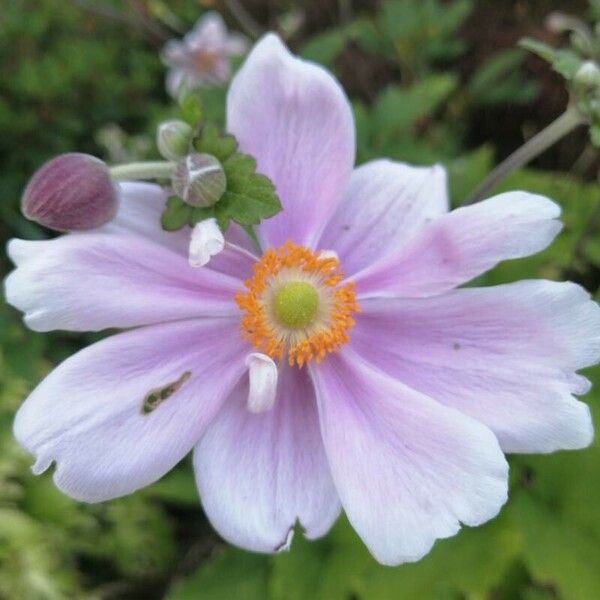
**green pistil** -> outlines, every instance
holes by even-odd
[[[274,292],[272,306],[274,315],[278,322],[284,326],[291,329],[303,329],[309,326],[314,320],[317,314],[319,306],[319,296],[317,290],[309,283],[302,281],[290,281],[282,285]]]

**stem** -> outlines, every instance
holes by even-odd
[[[256,40],[261,36],[263,32],[261,27],[254,19],[251,15],[241,4],[238,0],[225,0],[225,5],[229,11],[238,22],[242,28],[243,28],[247,35]]]
[[[584,118],[575,107],[570,107],[558,118],[528,141],[490,172],[484,180],[464,204],[472,204],[483,199],[504,179],[512,172],[524,166],[577,127],[585,122]]]
[[[155,162],[142,162],[132,163],[111,167],[110,172],[111,178],[116,181],[129,180],[147,180],[170,179],[176,167],[176,162],[157,161]]]

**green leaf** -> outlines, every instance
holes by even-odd
[[[503,103],[526,103],[534,99],[538,92],[538,88],[535,82],[528,81],[520,70],[523,64],[524,52],[518,49],[512,49],[499,52],[483,63],[470,79],[467,88],[472,103],[476,105],[495,105]]]
[[[167,231],[175,231],[180,229],[191,221],[194,209],[183,201],[180,197],[175,196],[171,196],[167,201],[166,207],[161,216],[161,224],[163,229]]]
[[[490,146],[482,146],[482,147],[470,153],[452,161],[447,165],[449,180],[450,195],[453,206],[458,206],[464,203],[470,194],[489,172],[493,165],[494,152]]]
[[[266,556],[244,552],[227,547],[222,553],[203,563],[191,577],[176,584],[166,596],[166,600],[230,600],[234,599],[247,600],[263,600],[267,599],[268,579],[268,560]]]
[[[561,598],[572,600],[590,600],[597,597],[600,586],[600,546],[598,538],[575,526],[570,519],[566,519],[537,501],[530,494],[522,493],[513,498],[512,510],[524,536],[524,555],[525,563],[535,579],[539,581],[548,582],[559,592]]]
[[[269,218],[280,212],[282,208],[274,186],[268,177],[256,172],[256,162],[254,158],[248,155],[236,153],[224,162],[223,166],[227,179],[227,189],[221,200],[215,206],[217,221],[225,223],[232,220],[242,225],[257,225],[261,220]]]
[[[572,80],[582,64],[582,60],[576,53],[571,50],[565,50],[558,50],[552,65],[554,70],[557,72],[568,81]]]
[[[544,43],[534,39],[528,38],[524,38],[518,43],[521,47],[537,55],[544,60],[550,63],[556,72],[569,81],[573,78],[580,66],[582,61],[578,54],[572,50],[568,49],[555,49]]]
[[[300,55],[308,60],[314,61],[326,66],[331,66],[334,61],[344,48],[347,42],[347,37],[341,29],[336,28],[331,30],[326,31],[314,36],[301,47]]]
[[[533,53],[549,63],[553,63],[556,57],[556,50],[543,42],[530,38],[524,38],[519,41],[520,47]]]
[[[203,127],[199,136],[193,144],[198,152],[212,155],[222,163],[226,161],[237,150],[237,141],[233,135],[221,133],[218,127],[212,123],[208,123]]]
[[[454,76],[447,74],[430,76],[407,88],[396,86],[390,86],[379,95],[373,112],[375,135],[385,144],[388,139],[403,134],[420,119],[430,115],[447,100],[457,87],[458,81]]]
[[[180,468],[177,468],[149,487],[144,489],[142,492],[147,497],[167,503],[185,506],[189,506],[193,508],[197,507],[199,502],[197,487],[194,478],[192,466],[187,463]]]
[[[595,123],[597,124],[593,124],[590,128],[590,138],[592,143],[596,148],[600,148],[600,123]]]
[[[197,126],[203,117],[203,111],[201,98],[199,92],[193,92],[189,91],[180,96],[179,103],[182,119],[193,127]]]

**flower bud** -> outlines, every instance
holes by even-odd
[[[79,153],[67,153],[56,157],[45,163],[31,178],[23,194],[21,201],[21,210],[27,218],[51,229],[64,232],[92,229],[103,225],[113,217],[117,209],[118,187],[111,179],[108,168],[103,161],[90,155]]]
[[[600,87],[600,69],[597,64],[589,59],[581,64],[574,77],[574,82],[579,85],[588,89]]]
[[[157,146],[161,155],[168,160],[176,161],[187,154],[189,150],[193,131],[191,126],[184,122],[179,120],[171,120],[160,124],[157,131]]]
[[[195,207],[208,207],[217,203],[226,190],[227,183],[224,171],[219,161],[213,156],[206,154],[192,154],[178,161],[172,180],[173,191],[188,204]]]

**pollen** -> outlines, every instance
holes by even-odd
[[[245,290],[236,294],[236,301],[243,314],[241,321],[242,336],[257,349],[275,359],[286,359],[290,365],[300,367],[313,360],[319,362],[329,353],[337,350],[349,341],[349,332],[354,324],[353,314],[359,311],[353,283],[344,283],[339,260],[294,244],[288,241],[281,247],[268,249],[254,267],[253,276],[244,282]]]

